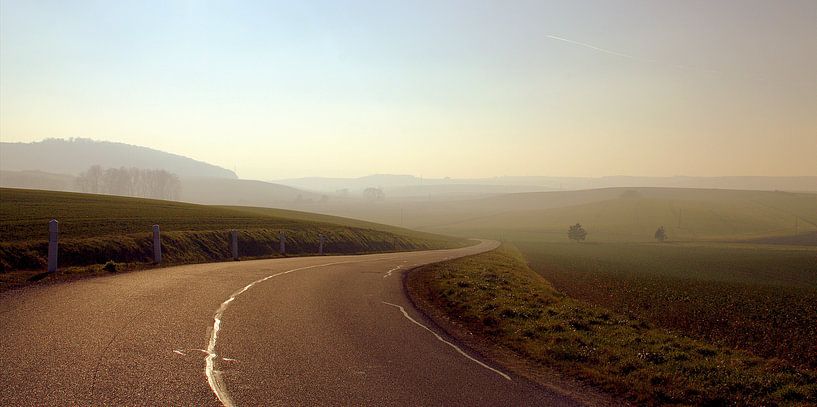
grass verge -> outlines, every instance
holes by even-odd
[[[638,404],[655,405],[675,404],[710,405],[804,405],[817,402],[817,373],[793,367],[778,360],[760,358],[741,351],[715,346],[655,328],[648,323],[566,297],[558,292],[545,280],[529,269],[517,249],[504,245],[495,251],[415,269],[407,276],[406,285],[419,304],[426,304],[445,315],[455,325],[462,327],[497,347],[509,349],[521,358],[544,370],[554,369],[564,375],[577,378],[602,390]]]
[[[451,248],[469,244],[464,240],[350,219],[274,209],[211,206],[145,199],[99,195],[0,188],[0,291],[25,285],[39,278],[46,267],[48,221],[54,217],[60,221],[59,261],[61,277],[98,274],[98,266],[110,261],[123,264],[123,271],[151,267],[153,252],[151,225],[160,224],[163,265],[171,265],[231,260],[230,229],[237,229],[239,253],[242,258],[281,257],[279,232],[286,233],[286,255],[312,255],[318,253],[320,234],[325,237],[324,254],[347,254]]]

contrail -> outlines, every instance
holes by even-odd
[[[553,35],[546,35],[546,37],[552,39],[568,43],[611,55],[628,59],[645,62],[653,64],[666,65],[674,67],[679,69],[693,71],[705,71],[711,73],[722,73],[714,70],[701,69],[691,66],[679,64],[667,64],[657,60],[620,52],[596,46],[590,44],[569,39]]]
[[[546,35],[546,37],[552,39],[576,45],[608,54],[630,59],[639,60],[645,60],[645,59],[632,55],[611,50],[599,47],[589,44],[553,35]]]
[[[650,58],[642,57],[596,46],[591,44],[573,40],[555,35],[545,35],[546,38],[567,43],[610,55],[627,59],[665,66],[692,72],[700,72],[728,77],[735,77],[735,75],[730,73],[714,69],[704,68],[689,65],[670,63]],[[779,80],[772,80],[768,78],[752,75],[744,74],[739,76],[746,80],[778,86],[793,86],[815,88],[817,84],[813,83],[799,83],[787,82]]]

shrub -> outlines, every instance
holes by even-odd
[[[117,267],[116,263],[111,260],[110,260],[103,265],[102,269],[109,272],[113,273],[117,271]]]

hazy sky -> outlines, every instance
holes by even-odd
[[[0,0],[0,140],[31,141],[51,137],[86,137],[144,145],[237,169],[242,178],[272,179],[301,176],[356,176],[374,173],[407,173],[426,176],[472,177],[502,175],[817,175],[817,1],[506,1],[239,2],[235,1],[70,1]]]

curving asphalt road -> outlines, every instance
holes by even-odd
[[[410,303],[402,290],[401,273],[410,267],[481,252],[496,247],[496,242],[485,242],[463,249],[354,256],[310,257],[190,265],[137,272],[8,292],[0,296],[0,405],[244,405],[569,405],[576,404],[502,370],[459,348],[453,340],[439,333]]]

